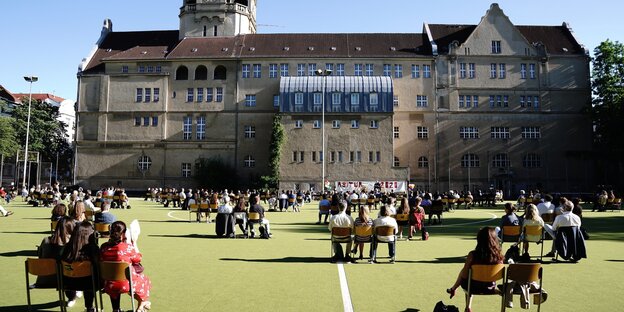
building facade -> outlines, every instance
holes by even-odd
[[[586,156],[591,149],[591,121],[581,112],[589,103],[589,57],[568,26],[515,26],[495,3],[477,25],[448,25],[424,24],[421,33],[397,34],[256,34],[255,1],[218,0],[208,2],[184,1],[180,11],[180,30],[168,31],[113,32],[111,22],[106,20],[100,39],[79,70],[75,181],[92,187],[116,185],[137,189],[153,186],[190,186],[197,159],[218,157],[235,167],[242,186],[249,185],[268,172],[269,150],[273,116],[280,113],[286,134],[280,162],[280,178],[283,187],[320,188],[323,161],[328,182],[339,181],[412,181],[418,188],[432,190],[501,188],[510,194],[524,188],[544,188],[563,191],[591,187],[591,166]],[[314,77],[318,69],[331,71],[330,77]],[[320,137],[325,130],[325,154]]]

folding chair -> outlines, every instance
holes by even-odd
[[[110,236],[110,224],[106,223],[94,223],[95,232],[97,233],[97,238],[99,241],[99,238],[109,238]]]
[[[505,264],[479,265],[475,264],[470,267],[468,274],[468,286],[465,291],[467,296],[467,300],[471,300],[472,295],[500,295],[501,291],[497,288],[487,292],[474,292],[472,288],[474,281],[481,282],[496,282],[502,279],[503,281],[505,278]],[[501,305],[504,305],[504,296],[501,296]]]
[[[58,290],[60,289],[59,282],[58,267],[57,263],[55,259],[44,259],[29,258],[25,260],[25,265],[26,287],[27,295],[28,311],[31,311],[31,293],[30,275],[39,276],[54,276],[56,281],[55,285],[51,286],[37,286],[31,289],[53,289]],[[62,293],[58,291],[59,298],[59,302],[62,303]]]
[[[242,224],[242,228],[244,229],[244,233],[243,234],[246,239],[247,235],[246,236],[247,229],[247,213],[245,212],[233,212],[232,215],[234,219],[234,223],[235,223],[233,231],[236,233],[236,225],[241,224]],[[235,233],[234,238],[236,238],[236,234]]]
[[[544,239],[544,230],[542,226],[540,225],[526,225],[523,229],[523,241],[526,242],[533,242],[541,245],[540,258],[540,262],[542,261],[544,244],[543,245]],[[539,237],[537,240],[534,238]]]
[[[78,283],[75,279],[89,279],[91,284],[91,290],[93,293],[93,297],[96,311],[99,311],[98,306],[98,301],[96,297],[99,280],[96,275],[94,268],[90,261],[80,261],[69,263],[61,260],[60,267],[62,275],[60,279],[60,283],[61,311],[66,312],[67,310],[66,303],[62,294],[67,290],[74,291],[89,291],[89,289]],[[73,279],[73,282],[69,282]]]
[[[346,243],[348,244],[352,242],[352,236],[351,238],[352,231],[352,227],[332,227],[331,232],[330,258],[333,258],[335,253],[334,248],[334,243]],[[350,245],[345,251],[346,257],[350,257],[351,251]]]
[[[521,236],[522,226],[520,225],[514,225],[510,226],[503,226],[502,229],[501,250],[503,245],[506,242],[515,243],[519,243]]]
[[[544,222],[544,223],[548,224],[552,224],[554,220],[554,214],[550,213],[544,213],[546,214],[542,214],[541,217]]]
[[[538,312],[540,311],[543,294],[542,286],[543,284],[543,269],[540,264],[534,264],[510,264],[507,270],[506,278],[504,283],[505,287],[509,287],[509,281],[514,281],[520,284],[530,284],[534,282],[539,282],[539,288],[535,291],[530,291],[531,294],[535,294],[538,307]],[[502,311],[506,311],[506,306],[503,301],[502,307]],[[514,295],[518,293],[513,292]],[[502,296],[505,298],[505,295]]]
[[[373,246],[374,250],[374,255],[375,255],[372,260],[376,262],[376,251],[379,241],[378,237],[381,236],[393,236],[394,238],[395,239],[391,242],[387,242],[393,245],[395,251],[394,256],[390,261],[394,261],[396,258],[396,252],[397,254],[396,247],[396,243],[397,239],[396,234],[394,231],[395,230],[393,226],[378,226],[374,228],[375,235],[374,238]]]
[[[254,229],[253,228],[253,224],[257,224],[261,225],[262,221],[261,217],[260,219],[260,214],[256,212],[249,212],[248,214],[247,225],[248,229],[255,235]]]
[[[409,217],[409,213],[405,213],[407,214],[397,214],[395,217],[395,218],[397,222],[401,228],[401,235],[402,237],[402,232],[404,228],[407,228],[409,233],[409,223],[408,225]],[[403,223],[403,224],[401,227],[401,223]]]
[[[211,211],[210,206],[207,202],[202,202],[204,203],[200,203],[199,208],[200,217],[199,215],[199,221],[201,221],[201,213],[206,213],[206,220],[209,221],[210,221],[209,215]]]
[[[87,221],[89,221],[93,222],[94,220],[95,211],[88,209],[86,209],[85,212],[85,216]]]
[[[372,247],[373,239],[373,227],[369,225],[362,225],[358,226],[355,226],[355,235],[353,241],[359,249],[359,244],[369,243],[371,245],[369,248],[369,258],[371,257],[372,251],[373,245]]]
[[[123,281],[127,280],[129,282],[130,296],[131,301],[132,305],[132,311],[135,311],[134,293],[133,286],[132,275],[131,271],[130,264],[126,262],[106,261],[101,261],[99,265],[100,270],[99,274],[101,279],[105,281]],[[102,302],[102,307],[103,305],[102,295],[100,291],[100,302]]]
[[[189,222],[191,222],[191,216],[193,213],[196,214],[196,219],[199,223],[200,219],[200,214],[199,205],[197,204],[190,204],[189,207]]]

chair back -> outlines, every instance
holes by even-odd
[[[46,276],[55,275],[57,272],[58,266],[57,268],[57,263],[55,259],[39,258],[41,259],[35,258],[28,258],[25,262],[26,271],[31,275],[40,276]]]
[[[507,270],[507,279],[515,281],[522,284],[525,284],[533,282],[537,282],[541,279],[542,275],[542,269],[541,264],[537,263],[524,263],[520,264],[510,264]]]
[[[548,213],[544,214],[542,214],[541,217],[543,219],[544,223],[548,223],[551,224],[554,220],[554,214]]]
[[[397,214],[396,216],[396,220],[399,221],[408,221],[409,217],[409,214],[405,213],[407,214]]]
[[[358,236],[364,237],[368,236],[372,236],[373,232],[373,230],[372,226],[368,225],[362,225],[360,226],[355,226],[355,235]]]
[[[54,232],[58,223],[58,221],[51,221],[51,231]]]
[[[70,263],[61,260],[61,265],[62,275],[66,277],[72,278],[76,278],[89,277],[92,275],[92,266],[90,261],[78,261]]]
[[[469,277],[471,280],[483,282],[494,282],[504,278],[505,270],[505,265],[501,264],[483,265],[476,264],[472,265],[469,271]]]
[[[248,216],[248,220],[252,222],[256,222],[260,221],[260,214],[256,212],[249,212]]]
[[[85,216],[87,220],[92,221],[94,217],[95,213],[95,211],[88,209],[86,210],[85,211]]]
[[[331,232],[332,236],[336,236],[340,237],[349,236],[351,235],[352,229],[351,227],[332,227]]]
[[[110,232],[110,224],[106,223],[96,223],[94,224],[95,228],[95,231],[102,233],[103,232]]]
[[[375,227],[375,234],[378,236],[393,236],[394,234],[394,227],[390,226],[377,226],[379,227]]]
[[[130,264],[126,262],[108,261],[100,261],[100,278],[104,280],[111,281],[116,281],[131,280],[130,268]]]
[[[540,225],[525,225],[524,228],[525,239],[526,241],[530,241],[532,240],[527,240],[527,238],[536,237],[540,237],[540,241],[543,233],[543,227]]]
[[[522,226],[520,225],[513,225],[511,226],[503,226],[502,231],[503,242],[515,242],[519,240],[522,228]]]
[[[320,211],[327,212],[330,210],[330,206],[328,205],[320,205],[319,208]]]
[[[190,211],[193,212],[197,212],[199,208],[199,205],[197,204],[190,204],[189,207]]]
[[[207,203],[201,203],[199,208],[203,210],[208,209],[209,209],[209,204]]]

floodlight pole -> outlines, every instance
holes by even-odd
[[[32,91],[32,84],[38,81],[38,77],[34,76],[24,76],[25,81],[30,82],[29,93],[28,111],[27,120],[27,124],[25,146],[24,164],[23,173],[23,184],[22,182],[23,188],[27,189],[26,180],[26,172],[27,174],[26,168],[28,161],[28,154],[29,136],[29,132],[31,113]]]
[[[322,141],[321,139],[322,147],[322,152],[321,158],[322,166],[321,189],[322,194],[325,190],[325,160],[326,156],[325,145],[326,145],[325,138],[325,102],[326,84],[327,76],[330,76],[332,74],[332,70],[328,69],[323,70],[319,69],[315,71],[315,75],[322,77],[322,108],[321,113],[322,121],[321,119]]]

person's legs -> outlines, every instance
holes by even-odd
[[[93,308],[94,294],[90,291],[84,291],[84,295],[85,307],[87,310],[88,311]]]
[[[393,261],[394,261],[395,253],[395,247],[396,242],[388,242],[389,255],[392,260]]]
[[[0,205],[0,214],[1,212],[2,216],[6,216],[8,215],[8,211],[6,210]]]
[[[267,233],[271,234],[269,220],[265,219],[262,219],[262,224],[265,226]]]
[[[369,261],[371,262],[376,261],[376,256],[377,242],[374,238],[373,241],[371,243],[370,259]]]
[[[113,311],[120,311],[120,294],[116,294],[116,295],[109,294]]]
[[[471,310],[471,308],[472,296],[465,294],[466,304],[465,308],[465,312],[470,312]]]

